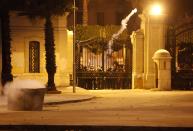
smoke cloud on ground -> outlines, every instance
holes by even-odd
[[[26,91],[24,90],[29,89],[29,90],[38,89],[45,88],[45,85],[39,82],[40,81],[32,80],[20,80],[18,79],[6,84],[3,89],[4,95],[0,95],[0,106],[3,105],[7,105],[8,101],[8,97],[10,99],[16,99],[14,100],[22,99],[22,97]],[[25,94],[25,99],[27,99],[27,97]]]

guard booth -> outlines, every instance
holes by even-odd
[[[155,63],[156,68],[155,68],[157,73],[156,74],[156,87],[160,90],[171,90],[171,59],[172,59],[169,52],[167,50],[163,49],[161,49],[157,50],[154,54],[153,59]]]
[[[100,41],[98,38],[95,38],[84,41],[81,41],[76,43],[76,76],[77,86],[87,89],[130,89],[131,87],[131,72],[132,68],[131,66],[132,51],[131,44],[130,44],[126,41],[115,41],[112,47],[113,51],[112,55],[108,55],[107,50],[107,46],[108,42],[101,39]]]

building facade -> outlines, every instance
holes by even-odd
[[[128,15],[132,8],[131,2],[130,2],[127,0],[87,0],[88,20],[88,25],[103,25],[101,26],[108,25],[119,25],[121,24],[121,20]],[[82,24],[83,22],[83,0],[76,0],[76,7],[78,8],[76,12],[76,23],[78,24]],[[71,14],[70,16],[69,14],[68,25],[72,25],[73,23],[73,14]]]
[[[33,79],[38,80],[46,84],[47,80],[47,74],[45,66],[46,65],[45,56],[45,52],[44,23],[44,19],[32,20],[24,16],[18,16],[16,12],[11,12],[10,15],[11,39],[11,50],[12,54],[11,56],[12,72],[14,79],[18,78],[19,79]],[[67,31],[67,24],[66,17],[67,19],[67,14],[60,17],[53,17],[52,20],[54,28],[55,50],[56,62],[57,70],[55,76],[55,82],[56,86],[62,86],[69,85],[69,77],[72,73],[72,51],[73,35],[72,31]]]

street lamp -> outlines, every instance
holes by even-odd
[[[162,13],[162,6],[160,4],[156,4],[152,6],[150,10],[150,14],[153,15],[161,15]]]
[[[76,35],[75,37],[76,27],[76,4],[75,0],[73,2],[73,93],[77,92],[76,91],[76,64],[75,55],[76,41],[76,37],[75,39]]]

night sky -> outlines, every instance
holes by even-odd
[[[193,0],[165,0],[166,12],[168,16],[168,20],[171,22],[182,21],[184,18],[191,17],[193,16]]]
[[[189,14],[193,14],[193,0],[170,0],[174,3],[171,4],[175,7],[174,8],[176,7],[176,12],[180,13],[181,11],[182,13],[185,12]]]
[[[159,3],[163,5],[164,12],[168,15],[168,19],[171,21],[175,21],[179,19],[181,19],[186,16],[186,17],[189,16],[189,17],[193,16],[193,0],[126,0],[132,2],[133,4],[133,8],[136,7],[140,10],[141,10],[141,11],[147,7],[149,6],[147,5],[152,5],[154,3]]]
[[[133,7],[131,8],[138,8],[140,14],[141,12],[141,11],[147,7],[149,6],[147,5],[152,5],[154,3],[158,3],[163,4],[164,11],[169,17],[169,19],[174,20],[174,21],[180,18],[187,16],[193,16],[193,0],[127,0],[125,1],[131,2]]]

